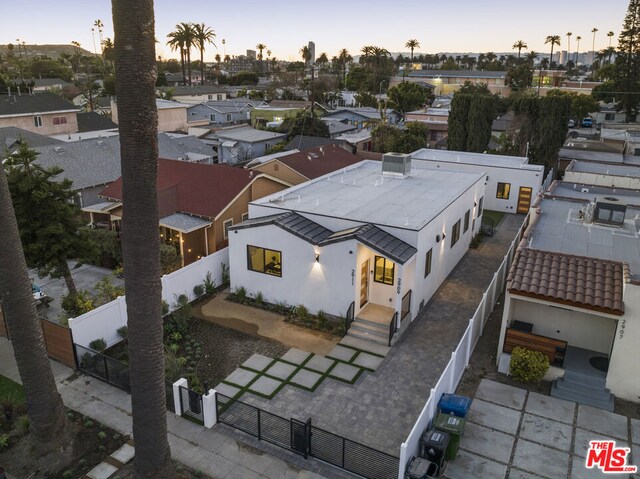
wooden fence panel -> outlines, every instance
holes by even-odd
[[[41,320],[42,327],[45,341],[49,356],[54,359],[74,369],[76,368],[73,342],[71,330],[68,328],[46,320]]]

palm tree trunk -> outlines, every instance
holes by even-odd
[[[201,84],[204,85],[205,81],[204,82],[205,76],[205,68],[203,58],[204,53],[204,49],[202,46],[200,49],[201,73]]]
[[[42,330],[33,298],[26,263],[4,169],[0,163],[0,254],[0,296],[3,300],[3,308],[25,394],[28,414],[30,421],[31,440],[37,452],[41,455],[55,453],[62,460],[72,452],[72,436],[61,397],[57,390],[55,380],[50,366]]]
[[[68,266],[67,262],[63,260],[60,265],[60,271],[61,271],[67,287],[69,294],[77,294],[77,289],[74,282],[73,278]]]
[[[185,64],[185,55],[184,48],[181,47],[180,49],[181,55],[182,78],[182,83],[184,86],[185,82],[186,75]]]
[[[190,52],[190,48],[189,46],[186,50],[187,63],[188,79],[188,83],[190,87],[192,85],[191,70],[191,63]]]
[[[158,150],[157,143],[157,110],[155,100],[156,67],[153,0],[112,0],[115,52],[123,193],[122,247],[125,269],[125,289],[128,318],[132,413],[136,453],[133,466],[136,478],[171,478],[175,476],[167,435],[164,358],[161,295],[160,244],[158,240],[159,217],[156,186]]]

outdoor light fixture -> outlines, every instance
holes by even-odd
[[[446,239],[446,233],[443,232],[442,236],[443,240]]]
[[[475,200],[474,202],[474,207],[478,206],[477,205],[477,203]]]
[[[440,236],[441,235],[436,235],[436,242],[439,243],[441,239]]]
[[[319,263],[320,254],[318,253],[316,253],[315,257],[315,261]]]

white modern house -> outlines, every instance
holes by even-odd
[[[507,282],[498,353],[499,370],[506,373],[512,348],[518,346],[546,353],[552,365],[545,379],[554,381],[550,395],[613,411],[613,395],[637,403],[640,396],[640,382],[637,377],[637,366],[640,362],[640,203],[639,191],[580,184],[557,182],[533,205],[530,223],[516,252]]]
[[[528,157],[520,157],[434,149],[425,149],[412,152],[412,159],[421,161],[427,167],[439,169],[454,169],[458,171],[479,172],[485,172],[485,182],[486,190],[485,207],[490,210],[512,213],[528,213],[531,204],[541,189],[544,177],[544,166],[528,164]]]
[[[251,293],[261,292],[267,301],[304,305],[313,313],[321,310],[334,316],[349,316],[362,326],[348,333],[386,344],[396,330],[403,330],[424,306],[467,251],[471,239],[480,228],[484,191],[484,174],[423,167],[422,162],[412,162],[410,155],[386,154],[382,162],[367,160],[250,203],[249,220],[229,228],[229,239],[231,288],[244,287]]]

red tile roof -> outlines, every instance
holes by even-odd
[[[290,167],[307,178],[312,179],[316,178],[362,161],[362,160],[355,155],[336,145],[325,145],[304,150],[298,153],[278,158],[273,161],[278,161]]]
[[[619,262],[544,251],[527,248],[522,248],[516,254],[507,279],[507,290],[512,293],[616,315],[624,315],[623,291],[625,276],[623,263]]]
[[[219,214],[257,175],[249,170],[216,164],[212,165],[193,163],[175,160],[159,159],[157,185],[159,210],[161,218],[170,214],[178,212],[213,218]],[[101,196],[116,200],[122,200],[122,178],[120,177],[101,192]]]

